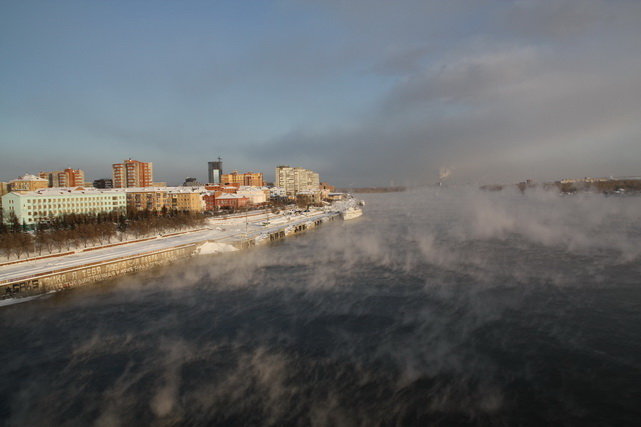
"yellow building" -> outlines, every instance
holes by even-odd
[[[167,204],[167,191],[145,188],[132,188],[131,191],[126,191],[127,197],[127,208],[134,210],[147,210],[154,211],[152,210],[161,211]]]
[[[1,203],[2,197],[2,196],[8,193],[9,192],[8,188],[8,183],[4,182],[0,182],[0,212],[2,208],[2,201]]]
[[[200,192],[184,192],[176,190],[168,192],[168,208],[172,210],[181,211],[187,211],[196,213],[204,211],[205,206],[204,201]]]
[[[9,192],[28,192],[48,188],[50,182],[46,179],[40,178],[34,175],[28,174],[23,175],[23,176],[13,180],[8,183],[9,189],[8,187]]]
[[[225,185],[253,186],[262,187],[264,184],[263,174],[261,173],[245,172],[247,173],[238,173],[238,171],[234,171],[229,174],[221,174],[221,183]]]
[[[127,195],[127,205],[128,209],[137,210],[147,210],[160,212],[164,208],[170,210],[196,212],[203,212],[205,207],[205,203],[202,196],[206,190],[195,190],[190,188],[178,187],[149,187],[145,188],[130,188],[124,189]]]

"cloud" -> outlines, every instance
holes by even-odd
[[[629,29],[636,27],[636,19],[641,11],[641,7],[638,2],[629,0],[617,0],[613,1],[597,0],[586,0],[582,1],[568,0],[546,0],[540,1],[520,0],[515,2],[501,13],[505,20],[505,28],[523,37],[533,37],[548,40],[574,38],[584,36],[596,31],[602,31],[606,34],[611,31],[613,26],[617,26],[619,32],[623,26]]]
[[[8,176],[22,173],[31,155],[24,147],[56,148],[59,163],[70,157],[62,154],[68,141],[75,142],[74,154],[91,168],[109,174],[109,164],[131,155],[155,162],[156,179],[179,183],[186,175],[205,176],[203,156],[222,157],[231,168],[261,170],[271,177],[274,166],[285,163],[317,169],[323,178],[341,186],[434,183],[443,164],[452,169],[451,182],[508,182],[531,178],[542,180],[576,176],[636,174],[641,128],[636,119],[641,112],[641,28],[641,4],[634,0],[454,1],[323,1],[290,0],[264,4],[256,13],[261,19],[253,20],[239,9],[205,5],[177,10],[155,9],[150,22],[119,20],[117,4],[72,9],[77,20],[44,22],[28,8],[16,6],[7,19],[25,26],[5,25],[6,40],[24,40],[24,49],[8,48],[10,68],[3,69],[5,126],[0,136],[9,148]],[[26,52],[56,52],[60,55],[47,54],[44,66],[33,67]],[[127,49],[112,44],[112,27],[132,42]],[[110,16],[93,33],[78,22],[92,22],[99,16]],[[117,157],[104,164],[95,153],[106,154],[108,146]],[[89,40],[101,49],[89,50]],[[18,37],[30,29],[30,38]],[[57,36],[43,37],[44,30]]]
[[[322,165],[328,176],[343,182],[356,175],[361,181],[387,184],[390,180],[420,183],[436,181],[441,164],[453,165],[453,181],[513,181],[528,178],[553,180],[565,176],[634,174],[636,166],[624,160],[627,155],[641,153],[634,143],[641,137],[641,130],[634,118],[641,113],[640,53],[641,31],[632,23],[641,18],[641,9],[633,2],[570,1],[556,2],[523,2],[489,2],[491,13],[481,14],[475,22],[477,30],[470,35],[451,34],[437,42],[426,37],[409,43],[402,30],[398,36],[384,14],[355,13],[371,6],[369,2],[339,3],[338,9],[349,22],[379,28],[377,42],[389,35],[390,48],[382,47],[382,56],[375,68],[396,77],[394,82],[368,113],[345,128],[323,133],[307,134],[304,130],[275,139],[264,147],[263,153],[270,158],[288,152],[294,159]],[[435,16],[427,16],[426,7],[407,2],[388,19],[393,22],[397,15],[425,17],[429,26]],[[464,15],[459,4],[441,19],[454,23]],[[406,26],[417,25],[411,17]]]

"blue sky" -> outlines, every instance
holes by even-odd
[[[416,184],[434,182],[441,167],[451,168],[453,182],[508,182],[528,178],[544,180],[587,175],[640,175],[641,127],[638,122],[641,111],[641,2],[624,0],[486,1],[283,0],[265,1],[34,1],[0,2],[0,140],[3,150],[0,179],[8,180],[22,173],[71,167],[84,169],[90,179],[110,176],[110,165],[129,157],[154,162],[155,179],[179,184],[187,175],[205,179],[207,161],[222,155],[226,169],[258,170],[271,177],[277,164],[298,165],[318,170],[322,178],[340,185]]]

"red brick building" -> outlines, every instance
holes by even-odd
[[[206,185],[205,188],[206,190],[213,191],[230,194],[234,194],[237,193],[238,189],[241,186],[238,184],[234,185]]]
[[[215,198],[215,206],[220,209],[221,208],[229,208],[236,209],[241,208],[247,206],[249,202],[249,198],[237,195],[238,194],[221,194],[220,196]]]
[[[216,199],[216,195],[222,195],[222,193],[220,192],[211,192],[208,194],[203,194],[202,198],[203,198],[204,203],[205,207],[204,206],[205,211],[213,211],[216,209],[216,205],[215,201]]]

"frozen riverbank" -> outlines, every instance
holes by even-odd
[[[251,217],[235,216],[230,218],[211,220],[208,227],[188,233],[147,239],[127,244],[115,245],[90,251],[74,252],[53,258],[36,259],[31,261],[0,266],[0,298],[20,298],[87,284],[124,274],[143,270],[197,254],[212,254],[231,251],[243,247],[253,246],[258,242],[280,239],[288,234],[301,232],[338,216],[336,210],[315,210],[310,212],[255,215]]]

